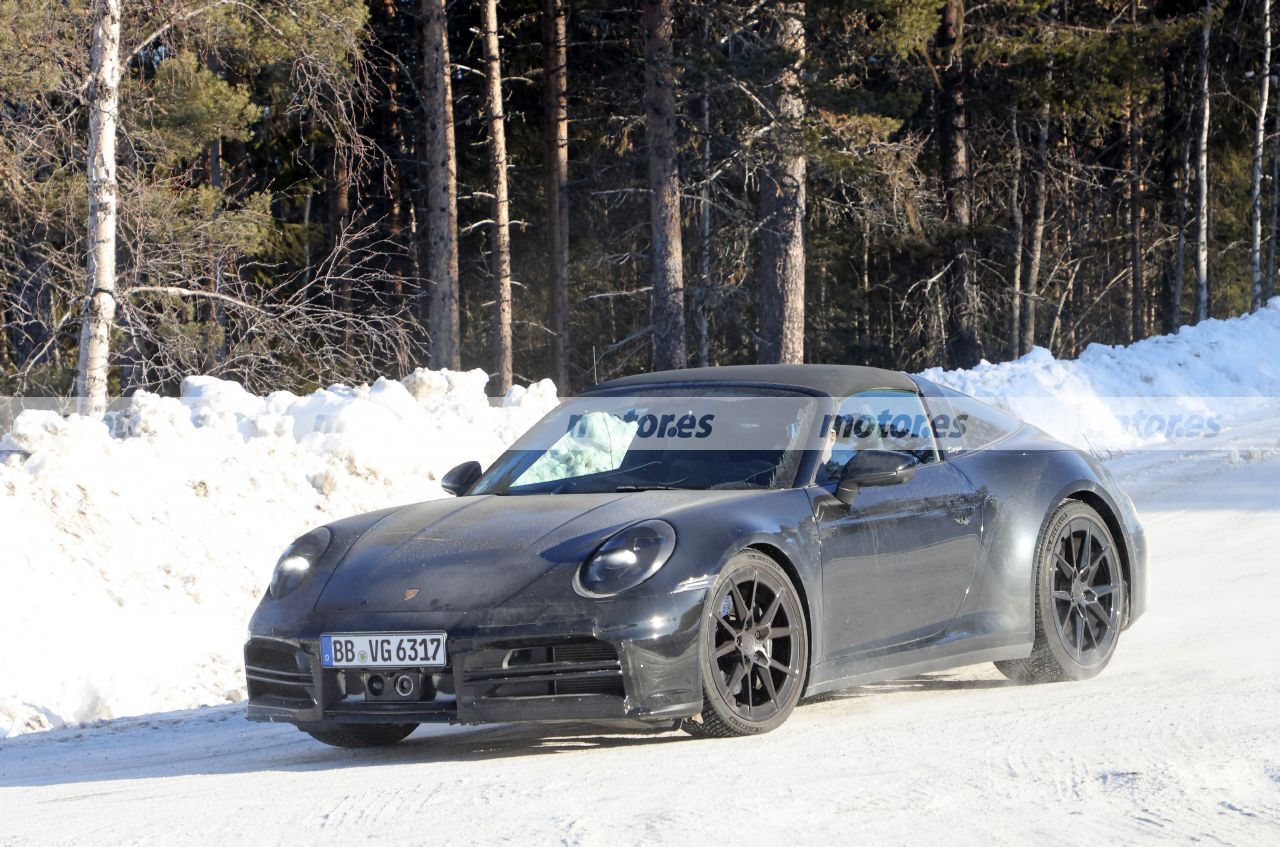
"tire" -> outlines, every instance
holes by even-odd
[[[708,594],[699,641],[699,658],[702,668],[703,708],[699,716],[682,721],[682,729],[696,737],[727,737],[761,734],[775,729],[787,719],[802,695],[808,670],[809,648],[808,633],[803,604],[789,576],[773,559],[755,550],[746,550],[732,557]]]
[[[386,746],[399,742],[412,733],[417,727],[417,723],[401,724],[346,724],[337,723],[309,726],[299,726],[301,730],[317,740],[331,746],[348,749],[359,749]]]
[[[1037,544],[1035,566],[1034,646],[1030,657],[994,663],[1008,679],[1025,684],[1090,679],[1102,671],[1113,657],[1125,616],[1127,597],[1119,550],[1105,522],[1095,510],[1081,501],[1069,500],[1061,504],[1046,521]]]

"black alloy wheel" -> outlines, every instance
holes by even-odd
[[[1053,583],[1051,593],[1058,636],[1074,660],[1084,665],[1093,665],[1107,658],[1119,631],[1121,609],[1118,602],[1123,593],[1123,581],[1113,544],[1100,532],[1097,521],[1085,515],[1071,520],[1061,533],[1054,551]]]
[[[789,577],[772,558],[750,549],[732,558],[709,595],[702,636],[704,707],[699,719],[686,720],[682,726],[693,735],[717,737],[754,734],[770,731],[785,721],[801,697],[808,667],[808,632],[801,602]]]
[[[1060,505],[1047,522],[1038,546],[1035,639],[1032,655],[1026,659],[995,663],[1008,678],[1021,682],[1041,682],[1091,678],[1110,662],[1125,620],[1126,587],[1119,552],[1108,527],[1095,510],[1081,502],[1072,500]]]

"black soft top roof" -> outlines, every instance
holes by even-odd
[[[896,389],[916,391],[918,386],[902,372],[862,366],[822,364],[799,365],[748,365],[682,369],[635,375],[609,380],[589,389],[587,393],[633,387],[649,387],[654,385],[748,383],[796,387],[836,397],[874,389]]]

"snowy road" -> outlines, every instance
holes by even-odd
[[[289,727],[251,725],[231,706],[18,737],[0,744],[0,843],[67,842],[341,841],[376,838],[424,842],[618,843],[870,840],[874,843],[943,839],[964,842],[1195,840],[1242,845],[1280,842],[1280,456],[1240,463],[1214,453],[1173,461],[1168,454],[1147,454],[1113,463],[1143,514],[1152,547],[1151,611],[1123,637],[1111,667],[1092,682],[1024,688],[1007,686],[990,665],[857,689],[801,707],[781,730],[762,738],[693,742],[676,733],[621,734],[607,728],[430,728],[389,750],[352,753],[324,748]]]

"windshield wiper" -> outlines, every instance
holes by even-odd
[[[626,484],[615,487],[615,492],[635,492],[655,490],[683,490],[681,486],[665,484]]]

